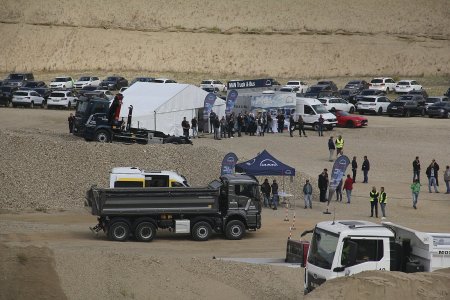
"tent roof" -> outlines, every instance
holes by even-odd
[[[236,172],[245,172],[246,174],[258,176],[263,175],[276,175],[283,176],[281,175],[291,176],[295,176],[295,169],[281,162],[275,158],[269,153],[265,150],[264,150],[254,158],[243,163],[237,164],[235,168]]]

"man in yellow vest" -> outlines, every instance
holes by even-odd
[[[386,219],[385,210],[387,200],[386,193],[384,191],[384,187],[382,187],[380,188],[379,197],[379,202],[382,213],[382,219]]]
[[[376,191],[376,187],[374,186],[373,185],[372,190],[369,195],[370,195],[371,212],[371,216],[369,217],[373,217],[373,214],[375,208],[375,215],[377,219],[378,217],[378,206],[379,192]]]
[[[335,142],[336,150],[336,157],[337,157],[340,155],[338,154],[343,155],[344,140],[343,139],[341,135],[339,135]]]

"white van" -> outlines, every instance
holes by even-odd
[[[118,168],[113,168],[110,174],[110,188],[114,188],[151,187],[188,187],[189,185],[185,177],[173,171],[145,171],[138,168],[132,167],[116,167]]]
[[[310,126],[317,130],[320,114],[324,119],[324,129],[331,130],[337,125],[337,120],[335,115],[329,112],[321,102],[317,99],[310,98],[296,97],[296,109],[294,115],[294,119],[297,120],[299,115],[301,115],[304,121],[304,126]]]

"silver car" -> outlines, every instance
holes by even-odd
[[[12,106],[14,107],[21,106],[33,108],[35,105],[39,105],[40,107],[44,107],[45,105],[45,99],[39,95],[36,91],[22,90],[20,90],[13,93],[12,102]]]

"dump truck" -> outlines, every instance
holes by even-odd
[[[352,275],[361,272],[371,270],[399,271],[408,273],[419,272],[432,272],[439,269],[450,267],[450,233],[430,233],[418,231],[388,222],[378,224],[366,221],[354,220],[342,220],[338,221],[327,221],[318,223],[314,229],[303,232],[301,236],[312,233],[311,241],[298,241],[288,242],[286,260],[299,259],[304,267],[304,284],[305,294],[311,291],[326,281],[334,278]],[[308,255],[304,255],[306,250]]]
[[[225,234],[226,238],[233,240],[241,239],[245,234],[247,229],[257,231],[261,226],[261,206],[258,180],[252,176],[236,174],[222,176],[217,180],[212,181],[207,187],[160,187],[138,188],[100,188],[93,186],[87,191],[85,204],[94,216],[98,216],[98,224],[90,230],[96,233],[103,230],[109,239],[115,241],[125,241],[132,237],[138,241],[149,242],[155,238],[158,229],[167,229],[176,234],[190,234],[195,241],[207,241],[213,232]]]

